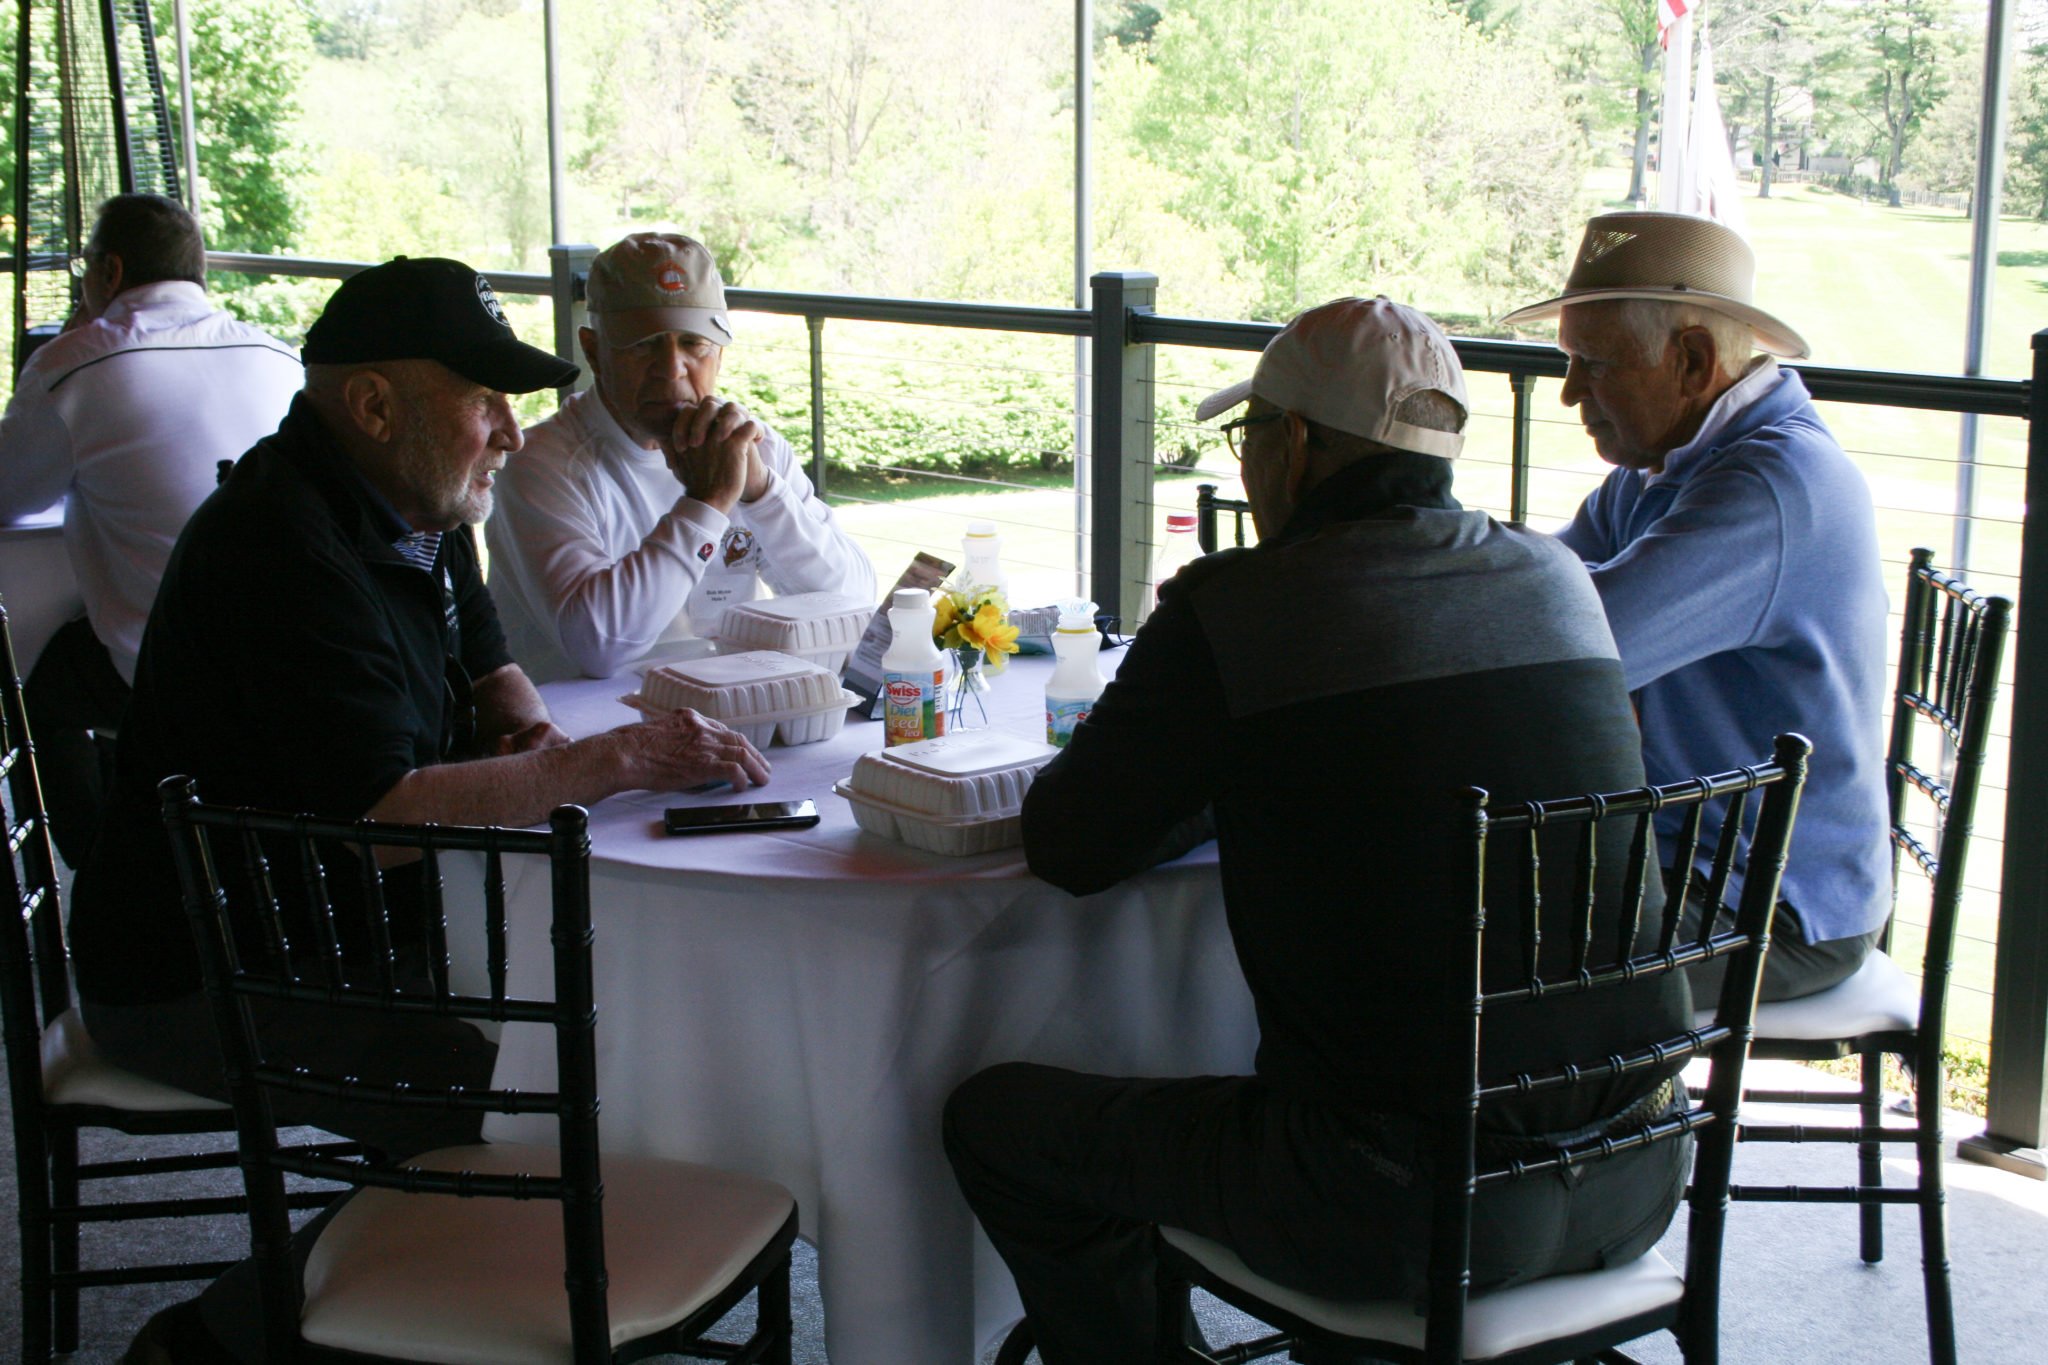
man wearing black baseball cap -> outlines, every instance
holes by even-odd
[[[143,636],[110,812],[74,891],[71,936],[85,1025],[102,1052],[120,1067],[189,1092],[224,1100],[220,1063],[155,792],[163,777],[189,773],[206,800],[352,819],[524,826],[563,802],[590,803],[623,789],[673,789],[722,778],[742,789],[766,780],[769,766],[743,737],[690,711],[570,743],[506,649],[469,529],[490,511],[493,475],[523,438],[505,395],[571,383],[576,367],[517,340],[485,278],[459,261],[403,258],[361,272],[340,286],[305,340],[306,383],[277,432],[256,445],[192,517],[173,552]],[[370,1032],[317,1006],[258,1004],[259,1026],[326,1070],[377,1085],[400,1073],[421,1086],[486,1086],[496,1049],[464,1021],[397,1015]],[[259,1359],[254,1268],[245,1262],[196,1299],[158,1314],[129,1349],[135,1363]],[[277,1121],[313,1125],[363,1142],[394,1159],[477,1140],[480,1115],[365,1107],[306,1095]],[[329,877],[343,944],[372,943],[350,874]],[[411,868],[383,873],[393,919],[419,914]],[[246,885],[239,867],[222,866],[223,885]],[[222,840],[215,859],[234,864],[240,851]],[[400,961],[400,971],[424,981],[425,964]],[[287,896],[297,879],[280,871],[275,884]]]

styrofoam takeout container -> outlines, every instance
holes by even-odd
[[[812,592],[752,601],[727,607],[714,634],[729,649],[780,651],[816,664],[837,675],[860,640],[876,610],[874,604],[855,596],[833,592]]]
[[[785,745],[819,742],[839,734],[848,708],[860,699],[840,686],[836,674],[816,664],[774,651],[748,651],[658,665],[645,671],[638,699],[644,709],[667,711],[688,708],[728,725],[760,749],[775,740]]]
[[[835,785],[834,792],[850,802],[857,824],[868,832],[935,853],[962,857],[1014,846],[1021,842],[1021,804],[1034,776],[1058,751],[1049,744],[994,731],[967,731],[860,756],[850,777]]]

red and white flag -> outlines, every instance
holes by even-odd
[[[1689,14],[1691,7],[1686,0],[1659,0],[1657,12],[1659,45],[1668,49],[1670,30]]]

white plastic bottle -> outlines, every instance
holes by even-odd
[[[881,660],[886,748],[938,737],[946,733],[945,686],[945,661],[933,638],[935,610],[929,593],[919,588],[899,589],[892,596],[889,614],[893,637]]]
[[[1057,661],[1046,691],[1047,742],[1061,749],[1068,744],[1077,725],[1086,718],[1106,685],[1098,667],[1100,640],[1094,618],[1096,603],[1071,599],[1060,604],[1060,618],[1051,642]]]
[[[959,574],[961,585],[970,591],[978,587],[994,587],[1008,597],[1008,584],[1000,560],[1001,538],[994,523],[985,521],[969,522],[962,543],[964,561]]]
[[[1195,513],[1168,513],[1164,538],[1156,550],[1151,567],[1155,596],[1158,589],[1185,565],[1201,555],[1196,530],[1197,519]]]

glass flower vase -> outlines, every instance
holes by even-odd
[[[991,724],[984,699],[991,686],[982,652],[977,647],[963,647],[950,651],[953,667],[952,685],[949,689],[949,732],[986,728]]]

